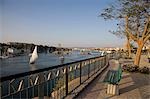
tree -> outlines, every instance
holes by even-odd
[[[114,3],[109,7],[105,9],[104,10],[101,14],[102,17],[106,20],[118,20],[117,29],[117,31],[113,31],[113,34],[118,35],[119,35],[123,36],[127,38],[128,43],[129,45],[130,40],[133,40],[137,45],[138,46],[134,62],[134,65],[140,66],[139,65],[141,54],[142,49],[145,44],[150,38],[150,1],[148,0],[117,0],[116,3]],[[125,20],[122,20],[123,19]]]

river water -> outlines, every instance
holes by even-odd
[[[25,55],[27,56],[21,56],[5,59],[0,60],[0,77],[2,77],[6,76],[20,73],[24,72],[31,71],[44,68],[53,66],[57,66],[57,65],[61,64],[61,60],[60,60],[59,56],[55,55],[56,54],[52,54],[48,53],[50,54],[39,54],[39,57],[35,63],[36,64],[29,64],[29,56]],[[67,63],[80,60],[89,58],[94,57],[99,55],[98,53],[96,54],[94,53],[90,55],[86,54],[88,55],[81,55],[79,51],[73,51],[71,54],[65,55],[65,58],[64,63]]]

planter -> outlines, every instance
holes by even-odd
[[[119,95],[119,89],[118,85],[108,84],[107,87],[107,94],[115,95]]]

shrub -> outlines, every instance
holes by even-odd
[[[125,64],[122,68],[123,71],[134,72],[138,71],[138,66],[133,66],[130,64],[126,65]]]
[[[138,66],[131,66],[129,70],[127,71],[132,72],[137,72],[139,68]]]
[[[125,56],[124,59],[132,59],[132,57]]]
[[[142,67],[144,68],[140,68],[139,71],[140,72],[146,74],[150,74],[150,69],[147,67]]]
[[[123,65],[122,67],[122,71],[128,71],[129,70],[129,66],[127,65]]]
[[[140,68],[139,66],[133,66],[130,64],[126,65],[123,65],[122,67],[122,71],[129,72],[138,72],[146,74],[150,74],[150,69],[147,67]]]

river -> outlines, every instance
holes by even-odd
[[[4,59],[0,60],[0,77],[8,76],[11,75],[20,73],[25,72],[31,71],[44,68],[54,66],[60,65],[61,63],[59,56],[55,55],[56,54],[52,54],[48,53],[50,54],[39,54],[39,57],[35,63],[36,64],[29,64],[29,57],[28,55],[24,56],[12,57],[13,58]],[[95,53],[90,55],[86,54],[88,55],[82,55],[78,52],[80,51],[73,51],[71,54],[65,55],[65,58],[64,63],[67,63],[75,61],[84,59],[94,57],[100,55],[97,53],[96,55]]]

